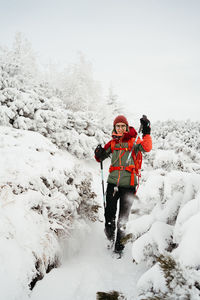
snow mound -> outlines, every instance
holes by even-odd
[[[132,257],[137,264],[144,263],[150,268],[141,278],[138,282],[138,299],[154,299],[153,296],[162,299],[190,299],[195,300],[200,298],[200,288],[199,284],[200,280],[200,257],[198,251],[200,244],[199,233],[200,189],[200,157],[199,153],[200,143],[200,126],[199,122],[183,121],[181,122],[169,121],[167,122],[158,122],[152,126],[153,140],[153,150],[144,156],[144,160],[141,185],[138,191],[138,198],[134,205],[134,215],[132,215],[127,228],[127,234],[132,234],[133,245],[132,246]]]
[[[5,127],[0,127],[0,228],[0,254],[1,266],[0,277],[3,283],[5,276],[12,288],[7,290],[7,284],[3,288],[4,299],[22,299],[27,296],[37,280],[41,278],[54,267],[58,266],[61,255],[61,241],[69,237],[72,231],[78,228],[87,228],[87,220],[95,221],[97,217],[98,206],[95,200],[95,194],[91,189],[91,173],[83,171],[71,155],[60,150],[47,139],[38,133],[21,130]]]

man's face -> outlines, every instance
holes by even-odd
[[[115,127],[117,134],[123,135],[126,131],[126,124],[121,122],[119,124],[118,122],[115,126]]]

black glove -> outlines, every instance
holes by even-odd
[[[105,159],[107,156],[106,150],[104,148],[103,149],[101,145],[98,145],[95,150],[94,153],[95,153],[95,157],[99,160],[101,161]]]
[[[140,120],[141,125],[142,129],[143,136],[147,135],[145,134],[149,134],[151,133],[151,129],[150,122],[147,118],[147,116],[143,115],[141,119]]]

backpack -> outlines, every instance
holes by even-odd
[[[132,165],[123,166],[124,170],[131,172],[132,176],[131,177],[131,185],[134,185],[134,175],[135,173],[138,178],[138,185],[137,190],[139,186],[139,179],[141,176],[142,157],[142,155],[141,151],[138,151],[137,156],[134,151],[135,150],[132,151],[132,150],[135,140],[135,138],[131,138],[133,139],[128,140],[128,148],[122,147],[116,148],[115,146],[117,142],[115,139],[111,140],[111,152],[113,153],[114,150],[120,151],[118,150],[124,150],[124,151],[121,156],[122,157],[125,153],[127,151],[132,152],[132,157],[134,162],[134,166]],[[114,170],[120,169],[122,167],[112,167],[111,165],[110,170],[111,173]],[[139,143],[140,141],[140,140],[136,142]]]

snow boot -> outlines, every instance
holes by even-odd
[[[106,222],[105,225],[105,229],[104,231],[106,236],[109,241],[113,241],[115,238],[115,221],[113,220],[109,222]]]
[[[122,252],[124,249],[124,245],[122,244],[118,241],[116,241],[115,246],[114,252],[115,251],[117,253]]]
[[[122,240],[124,236],[124,231],[120,229],[118,229],[117,234],[117,236],[114,249],[114,253],[119,254],[120,257],[118,258],[121,258],[124,248],[125,247],[123,243],[122,244]]]
[[[115,222],[113,219],[111,222],[107,222],[105,225],[105,227],[104,231],[107,238],[109,242],[107,246],[108,249],[112,249],[114,245],[115,237]]]

